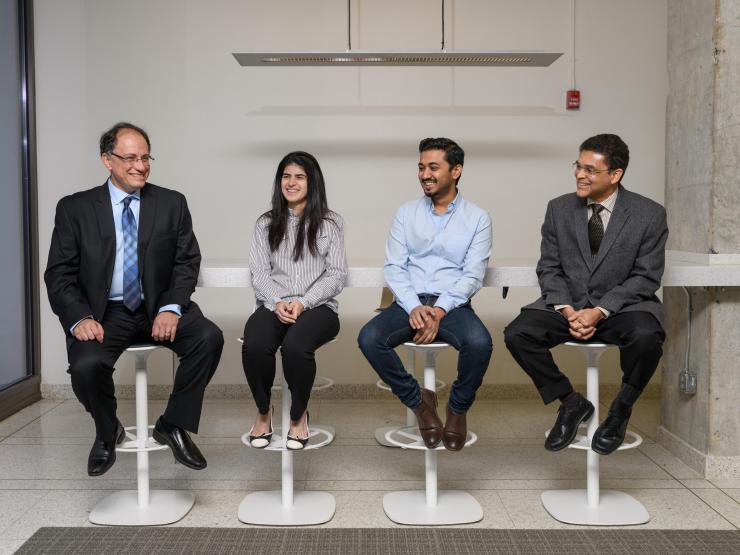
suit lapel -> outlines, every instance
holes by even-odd
[[[601,263],[619,235],[629,218],[629,203],[624,189],[620,186],[615,206],[610,218],[593,267],[593,271]]]
[[[574,195],[576,200],[575,205],[573,221],[575,229],[578,245],[583,258],[590,270],[592,266],[592,259],[588,235],[588,225],[586,216],[587,214],[585,201]]]
[[[146,184],[141,191],[141,201],[139,217],[138,236],[138,248],[139,276],[143,275],[144,258],[154,226],[156,211],[156,196],[152,194],[152,185]]]
[[[98,227],[101,251],[106,270],[108,277],[108,284],[112,279],[113,270],[115,258],[115,231],[111,200],[107,182],[99,188],[97,197],[94,203],[94,210],[96,215]]]

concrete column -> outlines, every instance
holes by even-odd
[[[666,204],[670,234],[668,249],[705,253],[740,254],[740,6],[736,0],[671,0],[668,4],[668,56],[669,94],[667,106],[666,167]],[[662,399],[662,422],[657,441],[707,478],[740,477],[740,287],[734,288],[694,288],[690,289],[693,311],[689,368],[698,375],[698,391],[694,396],[679,393],[679,374],[683,368],[687,342],[687,300],[684,292],[676,288],[664,289],[667,341],[663,362]]]

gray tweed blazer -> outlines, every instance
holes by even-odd
[[[654,201],[625,189],[621,184],[616,203],[597,255],[592,259],[589,245],[586,201],[572,192],[549,201],[541,233],[541,256],[537,266],[537,273],[542,296],[524,309],[552,310],[554,305],[568,304],[579,310],[586,306],[602,306],[612,314],[629,311],[642,311],[650,313],[663,325],[663,308],[655,293],[660,286],[665,262],[665,246],[668,234],[665,209]]]

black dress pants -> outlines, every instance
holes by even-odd
[[[302,312],[294,324],[283,324],[273,312],[263,306],[259,307],[250,317],[245,325],[242,358],[245,375],[260,413],[266,415],[270,408],[271,389],[276,373],[275,356],[277,349],[281,349],[284,375],[290,390],[292,399],[290,413],[290,419],[298,421],[306,409],[316,374],[315,351],[322,345],[332,340],[339,332],[339,316],[325,304]]]
[[[504,329],[505,343],[514,358],[531,378],[546,404],[573,391],[570,381],[559,369],[553,359],[549,349],[562,343],[576,340],[570,335],[568,320],[558,312],[533,309],[525,309]],[[634,311],[615,313],[597,323],[595,335],[588,341],[597,341],[617,345],[620,351],[620,363],[623,374],[623,382],[641,392],[650,380],[662,355],[662,344],[666,336],[660,324],[651,313]]]
[[[197,434],[205,389],[213,375],[219,362],[224,342],[221,330],[213,323],[205,318],[196,304],[192,302],[179,320],[174,341],[155,342],[151,336],[152,327],[143,305],[133,313],[121,303],[110,302],[101,323],[104,330],[104,338],[101,344],[96,341],[79,341],[68,335],[68,356],[72,387],[78,399],[92,416],[95,422],[97,436],[108,442],[114,435],[117,427],[116,404],[113,377],[114,365],[123,351],[132,344],[140,342],[155,343],[169,348],[178,355],[180,362],[175,375],[173,388],[164,415],[165,421]]]

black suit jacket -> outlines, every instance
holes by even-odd
[[[100,322],[105,312],[114,268],[116,241],[111,200],[107,182],[101,186],[62,198],[58,203],[47,265],[44,277],[51,306],[66,332],[78,321],[91,315]],[[198,244],[192,229],[192,222],[185,198],[181,193],[146,183],[141,192],[138,233],[138,253],[139,271],[147,314],[152,321],[160,308],[168,304],[179,304],[186,311],[196,285],[201,258]]]
[[[628,311],[643,311],[651,313],[659,322],[663,321],[662,305],[655,294],[660,285],[665,263],[665,247],[668,234],[665,209],[656,202],[626,189],[620,185],[616,203],[595,259],[591,256],[589,244],[586,201],[572,192],[549,202],[542,230],[541,255],[537,268],[542,297],[525,308],[551,310],[554,305],[570,305],[579,310],[587,306],[601,306],[613,314]]]

